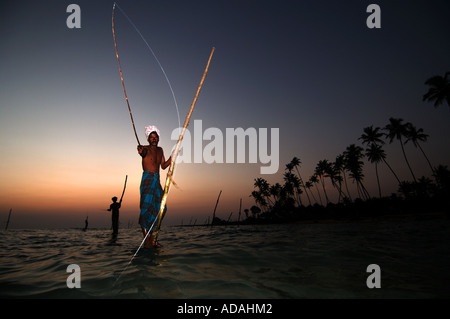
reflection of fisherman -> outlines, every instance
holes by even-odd
[[[138,145],[138,152],[142,159],[143,173],[140,188],[141,199],[140,200],[140,212],[139,223],[142,229],[144,237],[146,236],[157,216],[159,212],[163,191],[160,182],[160,178],[159,174],[160,168],[165,169],[171,164],[171,157],[166,161],[164,156],[163,149],[158,146],[160,133],[156,126],[146,126],[145,131],[149,145],[144,146]],[[145,242],[144,247],[149,248],[156,246],[155,237],[154,239],[153,234],[149,234]],[[166,211],[166,206],[164,212]]]
[[[112,221],[113,235],[117,235],[118,234],[119,214],[119,208],[120,210],[122,200],[119,202],[117,202],[117,198],[115,195],[112,199],[113,202],[108,210],[108,211],[112,211]]]

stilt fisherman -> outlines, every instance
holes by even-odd
[[[160,166],[164,171],[171,163],[171,156],[166,162],[164,155],[163,149],[158,146],[160,134],[160,132],[156,126],[150,125],[145,128],[145,132],[149,145],[144,146],[140,145],[137,147],[138,153],[142,158],[142,163],[143,173],[140,186],[140,210],[139,223],[142,229],[144,238],[146,236],[159,212],[161,201],[163,194],[163,190],[160,183]],[[152,233],[149,233],[143,247],[150,248],[157,246],[156,241]],[[164,213],[165,214],[167,208],[165,206]]]

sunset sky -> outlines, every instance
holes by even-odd
[[[203,131],[217,127],[225,136],[226,128],[256,128],[279,128],[279,169],[276,174],[260,175],[261,163],[224,163],[181,163],[176,166],[175,179],[180,189],[171,188],[165,224],[189,223],[193,219],[202,224],[212,214],[220,189],[222,193],[216,215],[226,220],[232,211],[235,220],[242,197],[242,210],[255,204],[251,195],[255,178],[263,177],[271,183],[282,182],[285,165],[296,155],[302,162],[300,171],[305,179],[311,176],[318,161],[324,159],[332,161],[351,144],[362,145],[358,139],[369,125],[384,127],[390,117],[401,118],[424,130],[431,137],[423,146],[433,165],[450,165],[450,109],[446,104],[437,108],[421,99],[428,89],[424,83],[429,77],[450,71],[450,18],[450,4],[447,0],[417,1],[309,1],[155,1],[118,1],[119,5],[137,27],[157,56],[171,83],[178,103],[181,125],[190,106],[212,48],[216,48],[207,77],[192,117],[189,129],[194,132],[194,120],[201,120]],[[126,174],[128,183],[120,215],[121,227],[137,222],[139,210],[139,187],[142,170],[118,69],[111,27],[112,1],[3,1],[0,13],[1,50],[0,97],[0,226],[4,224],[12,207],[11,228],[46,227],[83,227],[87,215],[92,227],[108,227],[110,223],[109,206],[112,196],[120,196]],[[144,126],[152,124],[161,130],[160,145],[168,156],[176,142],[169,137],[178,126],[178,115],[169,87],[156,61],[142,39],[121,11],[115,10],[115,32],[125,84],[140,141],[145,144]],[[411,180],[398,143],[385,146],[388,159],[402,180]],[[405,149],[417,176],[430,176],[430,170],[422,154],[408,143]],[[366,24],[367,6],[375,2],[381,7],[381,29],[369,29]],[[66,7],[73,2],[81,7],[81,28],[68,29]],[[388,195],[397,189],[395,179],[386,167],[381,164],[380,172],[383,194]],[[370,194],[376,195],[374,166],[365,163],[365,182]],[[211,141],[204,140],[203,148]],[[166,180],[162,172],[161,184]]]

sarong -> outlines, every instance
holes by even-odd
[[[160,177],[159,173],[155,173],[144,171],[142,177],[140,187],[140,192],[141,196],[140,201],[140,209],[139,224],[147,230],[149,229],[158,215],[163,194],[163,190],[160,183]],[[165,215],[167,208],[166,206],[162,218]]]

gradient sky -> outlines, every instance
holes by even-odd
[[[281,182],[286,163],[296,156],[302,160],[301,172],[304,178],[311,176],[318,161],[322,159],[332,160],[349,145],[358,141],[364,127],[371,125],[384,127],[390,117],[398,117],[423,129],[430,137],[424,148],[434,165],[450,165],[449,125],[450,115],[449,107],[444,105],[436,109],[421,99],[427,88],[424,83],[429,77],[450,71],[449,1],[305,1],[122,1],[118,2],[151,46],[165,70],[175,92],[182,124],[190,105],[212,47],[216,49],[207,78],[191,120],[202,120],[203,130],[214,126],[224,132],[228,128],[280,128],[280,166],[277,174],[263,175],[270,183]],[[120,79],[111,29],[112,1],[2,1],[0,16],[1,51],[0,96],[0,225],[6,221],[9,209],[13,208],[10,228],[39,227],[82,227],[88,214],[91,227],[109,227],[110,215],[107,211],[113,195],[120,196],[125,176],[128,175],[128,184],[120,217],[123,228],[128,222],[137,223],[139,203],[139,186],[142,170]],[[165,224],[186,223],[193,219],[200,223],[211,217],[220,189],[222,194],[216,215],[225,220],[232,211],[235,219],[242,197],[244,210],[255,203],[249,196],[262,164],[183,164],[176,165],[175,178],[181,189],[171,188]],[[141,144],[145,142],[144,127],[149,124],[157,125],[162,133],[160,143],[167,157],[175,142],[170,139],[171,132],[178,127],[177,112],[167,83],[153,56],[122,12],[116,9],[115,22],[116,38],[127,92]],[[404,181],[410,179],[398,144],[385,146],[390,163]],[[408,144],[406,150],[416,174],[430,176],[430,171],[423,157],[413,146]],[[375,2],[381,7],[381,29],[368,29],[366,6]],[[66,8],[73,2],[81,7],[81,29],[68,29]],[[383,193],[387,195],[396,190],[395,181],[385,166],[379,166]],[[373,166],[365,164],[365,180],[370,193],[377,194]]]

